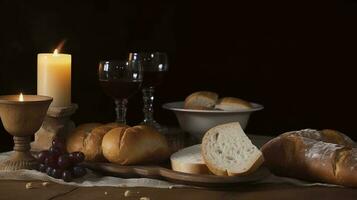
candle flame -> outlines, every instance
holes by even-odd
[[[55,55],[59,54],[58,53],[58,49],[55,49],[53,53]]]
[[[62,49],[67,40],[68,39],[63,39],[58,45],[55,50],[56,51],[57,49],[57,54],[59,51],[60,53]]]
[[[24,100],[23,94],[21,92],[19,96],[19,101],[23,102]]]

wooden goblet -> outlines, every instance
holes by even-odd
[[[5,129],[9,134],[13,135],[14,143],[14,151],[9,159],[0,163],[0,170],[9,170],[28,169],[32,169],[36,166],[36,162],[35,158],[31,155],[30,150],[30,143],[31,137],[41,126],[46,115],[49,106],[52,101],[52,97],[33,95],[24,95],[22,100],[19,97],[19,95],[6,95],[4,96],[0,96],[0,116]]]

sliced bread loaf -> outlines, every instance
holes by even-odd
[[[207,131],[203,139],[201,148],[203,158],[207,166],[211,172],[217,175],[230,176],[234,176],[245,175],[254,172],[263,162],[263,157],[261,151],[257,147],[253,145],[249,138],[246,135],[238,122],[234,122],[216,126]]]
[[[201,156],[201,146],[202,145],[199,144],[192,146],[183,149],[171,155],[170,159],[171,161],[172,170],[186,173],[199,174],[207,174],[210,172],[209,171]]]

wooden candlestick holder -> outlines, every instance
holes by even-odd
[[[52,144],[52,140],[56,137],[60,137],[65,138],[68,133],[72,131],[75,127],[74,122],[70,120],[71,115],[73,115],[78,108],[78,104],[72,104],[67,107],[49,107],[47,114],[40,130],[35,133],[35,140],[31,144],[31,149],[34,151],[48,150]]]

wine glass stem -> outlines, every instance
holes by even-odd
[[[143,95],[143,100],[144,104],[143,108],[144,118],[144,122],[149,122],[149,123],[154,121],[153,115],[154,109],[153,110],[154,94],[154,87],[147,87],[142,89]]]
[[[116,115],[116,122],[123,124],[126,124],[126,117],[127,103],[127,99],[117,99],[115,100],[116,108],[115,107]]]

